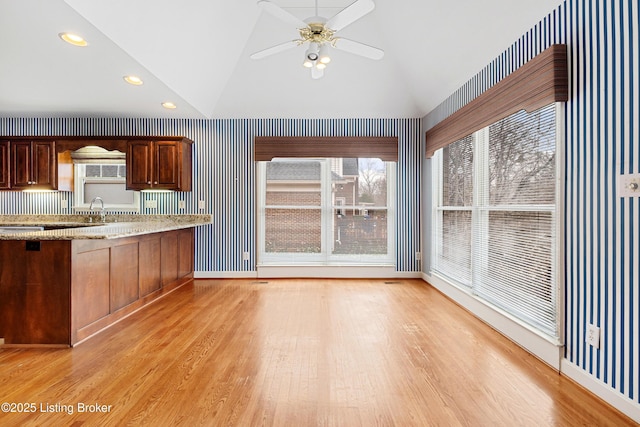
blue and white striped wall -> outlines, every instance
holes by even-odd
[[[204,273],[254,272],[256,263],[256,241],[255,170],[253,158],[253,141],[255,136],[397,136],[399,140],[397,224],[396,269],[400,272],[418,272],[422,269],[415,253],[421,250],[420,245],[422,232],[420,228],[421,208],[420,201],[422,129],[420,119],[258,120],[211,120],[56,118],[0,118],[0,135],[7,136],[29,135],[39,136],[56,135],[72,136],[93,135],[97,136],[116,135],[173,135],[186,136],[194,141],[193,192],[163,193],[142,193],[141,206],[149,199],[157,200],[157,209],[142,208],[142,213],[152,214],[209,213],[213,215],[212,226],[198,228],[196,234],[196,271]],[[43,193],[0,192],[0,214],[70,214],[73,194],[67,192]],[[199,200],[205,200],[206,210],[198,210]],[[186,209],[178,210],[178,201],[185,201]],[[249,260],[243,260],[243,251],[250,254]]]
[[[621,398],[612,403],[629,408],[636,416],[640,411],[640,198],[620,198],[616,184],[620,174],[640,173],[640,42],[639,5],[637,0],[567,0],[425,118],[425,130],[435,125],[552,44],[563,43],[568,45],[570,97],[565,109],[565,248],[565,366],[587,380],[582,383],[597,393],[608,393]],[[585,344],[585,329],[587,324],[595,324],[602,329],[602,347],[598,350]]]

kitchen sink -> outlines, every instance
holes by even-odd
[[[41,229],[46,230],[50,230],[69,229],[78,228],[91,227],[104,225],[107,223],[69,223],[67,224],[59,224],[43,225]]]
[[[27,232],[42,231],[44,228],[40,226],[0,226],[0,234],[11,234]]]

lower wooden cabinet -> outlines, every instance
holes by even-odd
[[[69,344],[70,336],[70,290],[71,276],[69,267],[71,259],[70,242],[56,241],[28,242],[0,240],[0,315],[0,337],[4,338],[5,344]]]
[[[139,273],[139,296],[142,297],[160,289],[162,286],[161,241],[162,237],[154,235],[150,238],[141,240],[138,245]]]
[[[0,335],[6,344],[31,344],[74,345],[96,333],[170,291],[193,280],[194,228],[109,240],[40,241],[36,242],[0,240]]]
[[[132,241],[125,244],[115,246],[110,249],[110,312],[111,314],[130,304],[138,300],[140,295],[139,271],[140,267],[139,250],[139,242]]]

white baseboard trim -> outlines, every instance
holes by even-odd
[[[397,272],[394,266],[317,266],[311,265],[289,266],[272,266],[257,266],[257,277],[262,278],[422,278],[421,272]]]
[[[566,359],[561,360],[561,372],[568,377],[629,417],[640,424],[640,404],[629,399],[612,388],[591,375],[578,366]]]
[[[467,291],[454,285],[435,275],[428,275],[424,273],[422,279],[473,314],[478,318],[556,370],[560,372],[560,362],[562,358],[562,346],[519,322],[507,314],[481,300]]]
[[[223,271],[219,272],[209,271],[194,271],[194,278],[199,279],[211,279],[240,278],[257,278],[257,272],[253,271],[244,272],[232,271]]]
[[[228,278],[408,278],[422,278],[422,272],[397,272],[393,266],[316,266],[302,265],[300,266],[259,266],[257,271],[194,271],[194,278],[198,279],[217,278],[221,279]]]

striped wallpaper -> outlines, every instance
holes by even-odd
[[[397,221],[396,270],[403,272],[420,272],[421,266],[415,255],[420,249],[422,232],[420,228],[421,208],[420,201],[422,132],[420,119],[408,119],[256,120],[211,120],[56,118],[0,118],[0,136],[31,135],[43,136],[52,135],[77,136],[88,135],[175,135],[186,136],[194,141],[193,192],[161,193],[142,192],[141,207],[146,200],[157,200],[157,209],[142,208],[142,213],[155,214],[210,213],[214,216],[212,226],[198,228],[196,232],[196,272],[254,272],[256,267],[256,194],[253,143],[254,136],[397,136],[399,140]],[[70,213],[73,195],[67,192],[43,193],[0,192],[0,214],[59,214]],[[178,201],[185,201],[186,209],[178,209]],[[199,200],[204,200],[206,209],[198,209]],[[249,260],[243,261],[243,252],[250,253]]]
[[[640,198],[622,198],[618,195],[617,182],[619,174],[640,173],[640,42],[639,5],[637,0],[567,0],[425,118],[425,129],[429,129],[553,43],[564,43],[568,45],[570,97],[565,110],[565,272],[565,357],[569,361],[636,404],[640,403]],[[591,322],[602,329],[601,349],[597,350],[585,344],[585,327]]]

